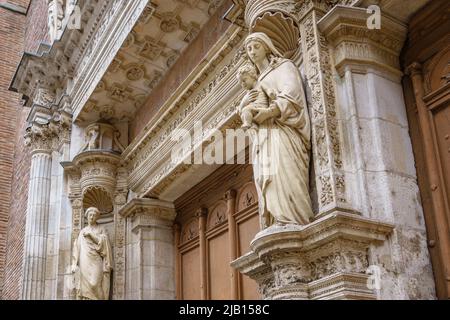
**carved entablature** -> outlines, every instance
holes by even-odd
[[[334,56],[335,66],[341,76],[346,66],[357,65],[360,70],[364,65],[385,70],[399,76],[402,75],[399,60],[399,56],[405,41],[407,32],[407,27],[402,23],[384,14],[381,15],[381,29],[369,29],[367,25],[368,14],[364,8],[353,8],[338,6],[332,9],[325,17],[321,19],[318,25],[321,31],[334,48]]]
[[[124,153],[124,158],[130,173],[130,187],[134,192],[145,195],[158,196],[170,185],[184,174],[189,171],[190,165],[179,162],[172,161],[171,156],[172,149],[177,143],[171,139],[172,132],[177,129],[185,128],[192,129],[198,118],[198,113],[207,116],[202,119],[203,131],[201,136],[193,137],[193,143],[198,144],[207,137],[213,130],[239,127],[238,118],[236,112],[240,99],[239,87],[235,74],[244,61],[244,53],[239,46],[243,40],[244,30],[236,26],[231,26],[227,32],[210,51],[205,58],[206,64],[199,65],[192,73],[195,77],[185,82],[161,108],[158,113],[145,128],[141,135],[134,140]],[[216,103],[223,100],[224,104]]]
[[[44,43],[41,44],[36,53],[25,53],[17,69],[11,86],[13,90],[17,91],[27,97],[33,98],[37,95],[36,91],[43,85],[54,95],[58,92],[58,96],[54,96],[56,102],[62,96],[69,93],[66,86],[73,77],[80,58],[85,53],[86,47],[81,41],[89,41],[95,33],[94,31],[98,26],[96,14],[100,16],[105,14],[105,9],[111,4],[112,0],[100,1],[89,0],[76,3],[72,0],[65,1],[59,0],[48,0],[48,15],[49,37],[51,41],[51,46]],[[80,21],[83,21],[83,28],[66,28],[71,16],[74,12],[80,15]],[[29,99],[27,103],[31,106],[33,99]]]

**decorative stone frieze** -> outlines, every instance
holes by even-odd
[[[342,212],[337,212],[326,216],[306,226],[287,225],[283,226],[272,226],[258,233],[251,244],[251,252],[232,262],[231,265],[242,273],[257,281],[261,295],[265,299],[376,299],[374,292],[368,288],[368,280],[369,276],[366,272],[369,266],[368,250],[370,246],[382,244],[394,229],[393,225]]]
[[[114,204],[115,208],[114,217],[115,234],[114,245],[114,268],[113,295],[113,299],[118,300],[123,300],[125,297],[126,263],[126,218],[119,213],[119,209],[123,207],[127,202],[128,188],[127,180],[128,176],[127,170],[123,167],[117,169],[117,178],[116,189],[114,197]]]

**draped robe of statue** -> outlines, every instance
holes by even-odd
[[[310,133],[310,123],[304,91],[299,70],[291,60],[281,58],[279,54],[268,37],[263,34],[254,34],[250,36],[266,44],[274,56],[268,68],[261,73],[258,80],[261,87],[269,98],[269,106],[274,103],[279,108],[281,116],[270,118],[259,124],[258,139],[253,151],[253,164],[255,180],[259,195],[261,223],[263,228],[267,227],[275,223],[284,224],[308,224],[313,216],[309,191]]]
[[[110,276],[112,268],[112,253],[110,243],[106,231],[98,225],[85,227],[80,233],[75,243],[73,257],[75,264],[79,266],[79,283],[77,286],[77,298],[81,299],[98,300],[108,300],[110,288]],[[99,240],[99,244],[95,244],[90,238],[83,235],[84,231],[92,232]]]

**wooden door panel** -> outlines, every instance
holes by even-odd
[[[238,222],[237,233],[238,231],[238,255],[241,256],[249,252],[250,250],[250,243],[254,238],[256,234],[260,231],[259,218],[256,206],[253,211],[252,215],[245,220]],[[243,300],[257,300],[261,299],[261,298],[258,292],[258,287],[255,281],[246,276],[239,274],[240,282],[240,298]]]
[[[181,262],[182,284],[182,299],[187,300],[196,300],[201,298],[200,289],[200,271],[199,249],[198,247],[186,252],[181,254]]]
[[[444,193],[446,196],[447,202],[450,197],[450,91],[448,94],[448,100],[447,104],[441,107],[433,114],[435,129],[435,137],[437,142],[438,148],[438,155],[440,162],[442,170],[442,174],[444,187]],[[450,218],[447,216],[448,220]]]
[[[250,250],[250,244],[252,240],[253,240],[255,236],[260,230],[258,215],[257,211],[252,213],[254,214],[247,219],[243,221],[238,222],[238,228],[237,226],[238,236],[238,246],[239,248],[238,255],[241,256],[249,252]]]
[[[230,285],[231,287],[230,278],[230,265],[228,232],[224,232],[208,240],[208,261],[209,269],[208,267],[209,298],[212,300],[226,300],[231,298]]]

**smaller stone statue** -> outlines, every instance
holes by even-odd
[[[253,128],[256,129],[257,125],[253,121],[253,117],[257,115],[260,110],[268,108],[269,103],[268,98],[262,89],[258,86],[258,76],[256,68],[253,66],[248,64],[241,67],[238,71],[238,78],[240,82],[242,87],[248,91],[241,103],[239,108],[239,112],[243,123],[242,128],[245,129]]]
[[[90,128],[88,126],[88,130],[86,134],[86,141],[80,150],[80,152],[82,152],[88,150],[95,150],[99,149],[100,131],[100,130],[98,126],[94,126]]]
[[[99,129],[98,127],[94,127],[89,131],[88,136],[89,136],[88,145],[88,149],[90,150],[94,150],[99,148]]]
[[[79,300],[108,300],[110,289],[110,279],[112,268],[112,252],[108,236],[105,230],[96,223],[100,215],[100,211],[96,208],[92,207],[87,209],[85,215],[88,222],[88,226],[82,229],[74,245],[73,252],[72,273],[79,272],[79,283],[76,284],[76,298]]]

